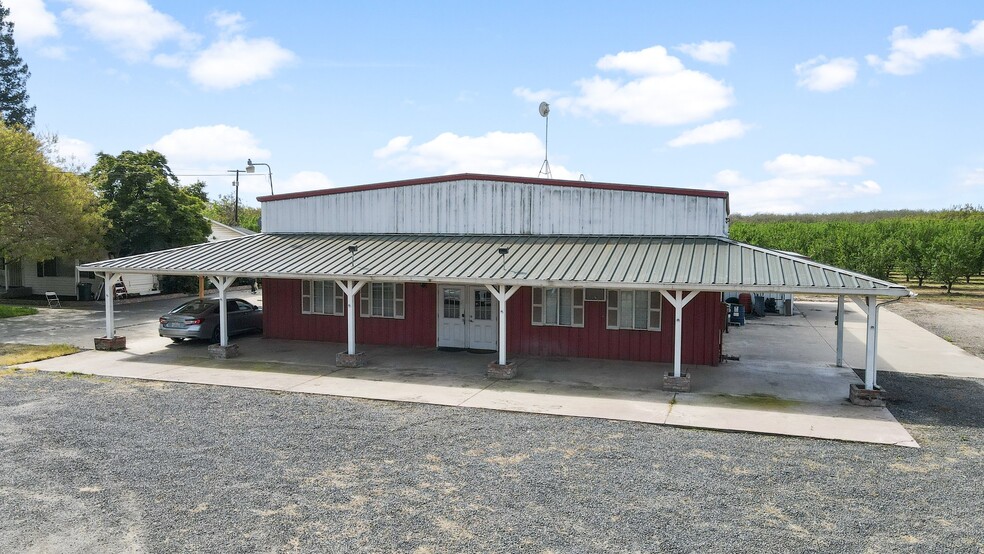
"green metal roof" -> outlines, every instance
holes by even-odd
[[[764,292],[906,296],[911,293],[903,286],[842,269],[821,264],[787,253],[769,250],[718,237],[694,236],[651,237],[619,236],[411,235],[286,234],[262,233],[254,235],[85,264],[79,267],[81,271],[322,279],[354,279],[380,281],[513,284],[531,286],[558,286]],[[509,249],[506,255],[499,254],[501,248]],[[357,247],[354,257],[348,247]]]

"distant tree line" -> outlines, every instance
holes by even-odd
[[[917,281],[920,288],[927,279],[943,284],[949,294],[956,283],[962,279],[969,283],[971,278],[984,272],[984,206],[968,206],[939,211],[904,211],[817,215],[759,215],[747,217],[737,216],[731,225],[731,237],[736,240],[771,249],[796,252],[819,262],[844,268],[886,280],[893,271]]]

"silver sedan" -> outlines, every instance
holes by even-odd
[[[195,299],[179,306],[159,318],[159,336],[171,338],[173,342],[180,342],[185,339],[206,339],[219,343],[220,332],[219,325],[219,299]],[[253,331],[262,331],[262,308],[241,299],[227,299],[228,336]]]

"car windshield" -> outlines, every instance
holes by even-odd
[[[195,300],[184,304],[175,309],[170,312],[172,314],[198,314],[215,307],[216,305],[216,301],[202,300]]]

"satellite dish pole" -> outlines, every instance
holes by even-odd
[[[548,102],[541,102],[539,106],[539,113],[545,120],[545,157],[539,172],[538,177],[552,178],[552,174],[548,160],[548,150],[549,114],[550,109]]]

